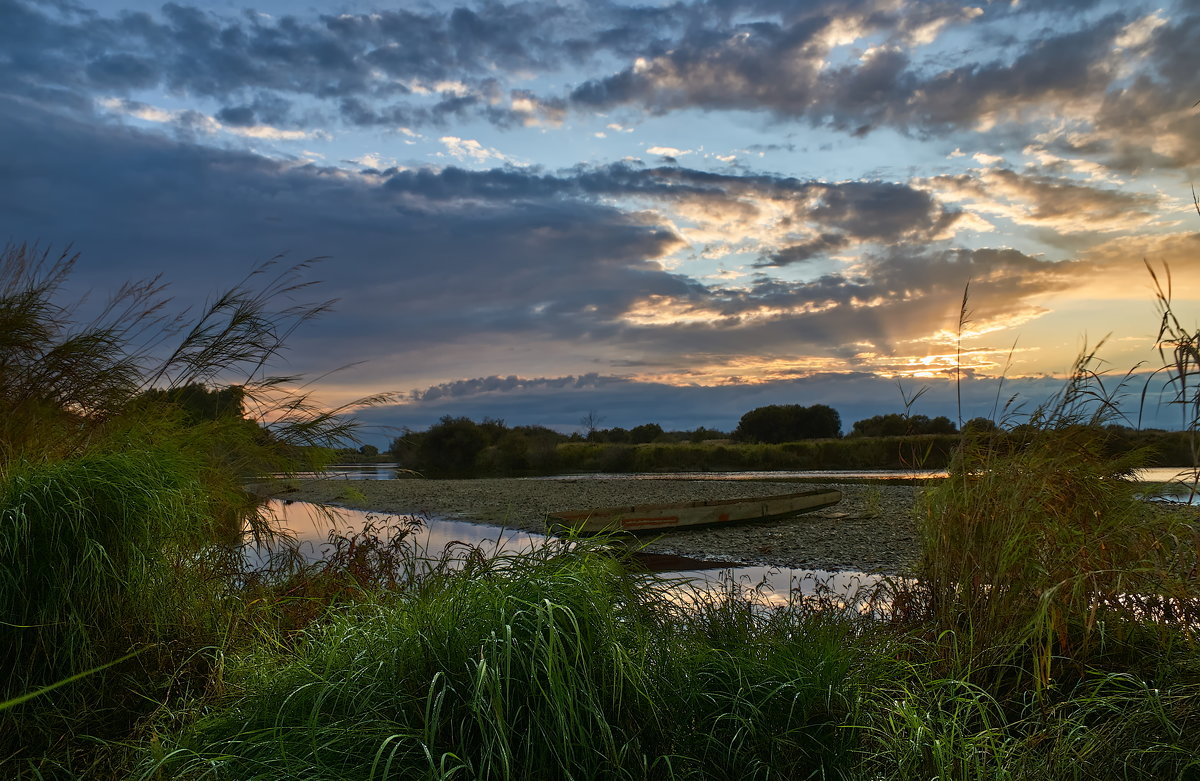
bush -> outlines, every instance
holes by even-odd
[[[793,405],[771,405],[754,409],[743,415],[734,434],[735,438],[753,442],[777,443],[815,438],[835,438],[841,436],[841,421],[837,411],[828,406],[819,404],[806,407]]]
[[[421,440],[418,452],[419,468],[433,475],[467,475],[472,473],[476,466],[476,459],[488,444],[487,437],[480,427],[468,418],[444,416],[439,422],[428,430]]]

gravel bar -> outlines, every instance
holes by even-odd
[[[859,484],[822,484],[749,480],[588,478],[545,478],[349,480],[330,479],[306,481],[278,498],[331,504],[389,514],[422,515],[493,524],[534,532],[545,531],[545,516],[552,512],[657,503],[764,496],[831,487],[844,492],[840,504],[790,519],[639,535],[637,540],[650,552],[785,568],[901,574],[910,572],[919,554],[912,507],[920,488],[911,486]]]

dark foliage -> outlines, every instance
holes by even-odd
[[[439,422],[428,430],[422,439],[418,450],[422,466],[429,472],[439,474],[469,474],[474,470],[476,457],[488,444],[487,435],[480,425],[464,417],[455,418],[445,415]]]
[[[743,415],[734,434],[734,438],[746,441],[767,443],[771,444],[817,438],[835,438],[841,436],[841,422],[839,413],[828,405],[817,404],[808,407],[797,405],[772,405],[756,408]]]
[[[860,420],[854,423],[850,436],[860,436],[875,437],[935,434],[953,434],[958,432],[952,421],[947,416],[939,416],[932,419],[924,415],[910,415],[891,413]]]
[[[649,443],[657,441],[666,434],[660,425],[656,423],[650,423],[637,426],[630,431],[630,441],[634,444],[640,444]]]

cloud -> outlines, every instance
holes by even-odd
[[[167,3],[158,14],[126,11],[111,17],[70,4],[40,5],[19,0],[3,0],[0,48],[10,54],[0,65],[0,75],[11,94],[35,95],[59,90],[80,106],[92,90],[123,93],[154,88],[228,103],[219,110],[223,121],[286,125],[301,118],[288,109],[297,97],[324,103],[350,124],[394,124],[433,123],[470,111],[503,125],[559,121],[562,108],[554,98],[540,98],[514,85],[508,92],[509,109],[497,105],[505,90],[494,74],[524,74],[553,71],[589,60],[601,53],[631,52],[651,45],[661,28],[679,23],[673,11],[594,3],[569,9],[555,3],[490,4],[477,10],[461,7],[448,11],[381,10],[368,13],[309,16],[223,15],[193,4]],[[262,107],[271,103],[271,116],[250,120]]]
[[[843,248],[850,244],[845,234],[835,233],[823,233],[801,243],[789,245],[778,250],[757,265],[764,266],[783,266],[805,262]]]
[[[1084,183],[1062,177],[1018,172],[1008,168],[995,167],[967,174],[939,176],[925,181],[943,200],[964,203],[975,213],[1006,218],[1018,224],[1052,229],[1062,233],[1098,232],[1103,233],[1141,229],[1161,222],[1160,211],[1165,204],[1163,198]]]
[[[319,130],[306,131],[285,129],[253,123],[253,114],[238,111],[222,112],[224,121],[219,117],[215,117],[191,110],[168,110],[135,101],[104,97],[97,102],[101,107],[115,114],[127,116],[148,122],[170,125],[183,130],[213,134],[222,132],[241,137],[277,141],[296,141],[317,138],[327,138],[329,134]]]
[[[446,398],[460,398],[500,392],[527,391],[545,389],[559,390],[569,389],[595,388],[610,384],[626,382],[623,378],[612,376],[602,376],[596,373],[590,373],[585,375],[548,378],[520,378],[515,375],[509,375],[505,377],[496,376],[459,380],[439,384],[428,388],[411,390],[405,395],[408,402],[430,402]]]
[[[995,168],[907,183],[872,180],[829,181],[760,173],[712,172],[681,166],[585,165],[554,171],[537,168],[394,167],[380,156],[367,170],[352,170],[202,145],[205,129],[234,133],[260,127],[259,107],[217,115],[169,110],[121,97],[110,108],[146,121],[196,129],[174,138],[118,124],[110,115],[80,117],[35,107],[25,99],[0,99],[0,148],[22,150],[5,159],[7,188],[0,194],[0,234],[76,245],[100,271],[81,272],[88,281],[166,273],[190,300],[204,299],[217,279],[238,279],[252,263],[288,249],[295,256],[332,255],[328,271],[340,308],[293,358],[301,369],[371,358],[377,367],[354,371],[388,388],[400,377],[442,399],[465,398],[477,391],[550,392],[550,381],[518,379],[591,376],[658,386],[767,385],[807,377],[828,377],[847,367],[870,376],[937,377],[950,367],[947,346],[967,279],[979,334],[1044,318],[1079,278],[1112,266],[1108,252],[1060,262],[1012,249],[951,248],[948,243],[969,215],[947,202],[952,196],[976,211],[1007,209],[1024,224],[1112,231],[1161,207],[1157,200],[1046,175]],[[691,276],[677,258],[703,244],[744,260],[749,273],[731,280]],[[479,166],[503,156],[474,139],[443,135],[445,147]],[[983,344],[972,350],[973,369],[981,375],[998,371],[995,345]],[[504,381],[447,381],[463,374]]]
[[[478,164],[485,164],[490,160],[505,162],[514,162],[513,158],[491,147],[486,147],[476,140],[472,139],[464,139],[453,136],[443,136],[439,140],[446,148],[447,154],[459,160],[468,161]]]
[[[162,272],[201,300],[217,280],[235,280],[253,263],[290,249],[293,257],[336,256],[333,293],[345,303],[316,338],[338,341],[339,361],[361,359],[398,346],[416,351],[485,333],[538,335],[548,339],[567,339],[606,326],[643,293],[681,294],[693,283],[661,270],[655,260],[679,244],[668,229],[584,198],[536,197],[536,177],[505,171],[489,172],[491,177],[528,190],[524,198],[488,197],[469,172],[452,168],[384,176],[270,159],[248,153],[208,148],[98,121],[83,123],[0,101],[0,148],[22,148],[23,154],[6,162],[6,187],[0,197],[0,235],[76,246],[102,278],[138,278]],[[55,170],[53,187],[46,187],[45,171]]]
[[[921,137],[954,133],[1023,132],[1014,122],[1040,125],[1040,145],[1062,157],[1096,159],[1119,171],[1200,163],[1200,133],[1191,108],[1197,88],[1200,13],[1183,3],[1165,10],[1135,5],[1101,14],[1097,3],[972,4],[946,1],[902,4],[879,1],[680,3],[660,7],[601,2],[567,5],[546,2],[498,3],[450,10],[397,10],[310,16],[222,15],[194,6],[170,2],[157,14],[135,12],[107,15],[66,4],[46,5],[4,0],[0,45],[0,89],[44,102],[84,109],[95,95],[135,98],[154,89],[218,104],[210,113],[225,126],[310,130],[318,117],[355,126],[443,126],[459,119],[481,119],[501,127],[560,126],[569,112],[602,113],[619,106],[654,115],[690,109],[751,111],[860,136],[887,127]],[[954,35],[967,36],[977,45],[965,49]],[[563,84],[559,94],[551,94],[545,83]]]

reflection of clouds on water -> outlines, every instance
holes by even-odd
[[[944,470],[911,470],[808,470],[784,471],[691,472],[641,473],[594,473],[520,478],[531,480],[560,480],[566,478],[577,480],[658,480],[669,479],[710,480],[717,481],[810,478],[835,482],[839,478],[866,479],[931,478],[948,476]]]
[[[411,515],[418,523],[403,526],[410,531],[409,542],[418,556],[438,557],[447,547],[457,543],[464,543],[481,549],[484,554],[526,552],[547,538],[542,535],[492,525],[415,515]],[[270,511],[310,560],[318,559],[331,531],[350,533],[362,529],[368,521],[380,522],[397,516],[302,502],[272,500],[269,504]]]
[[[1145,498],[1180,504],[1200,505],[1200,474],[1196,469],[1177,467],[1162,467],[1136,470],[1136,480],[1165,484],[1160,488],[1147,494]]]
[[[684,581],[673,597],[683,605],[722,594],[736,594],[764,607],[774,607],[810,605],[862,612],[878,612],[887,605],[885,576],[852,571],[838,571],[784,569],[764,566],[747,566],[718,571],[689,571],[673,573]]]
[[[565,475],[549,475],[514,479],[538,481],[545,480],[650,480],[675,479],[726,481],[735,480],[789,479],[801,478],[820,479],[835,482],[838,478],[855,479],[939,478],[948,476],[946,470],[920,469],[902,470],[827,470],[631,473],[592,473]],[[387,480],[409,478],[413,474],[394,463],[376,463],[372,464],[358,464],[332,465],[320,472],[307,472],[275,476],[297,479]],[[1137,470],[1136,477],[1139,481],[1189,484],[1195,481],[1196,471],[1183,467],[1157,467]]]
[[[467,555],[469,547],[478,549],[483,555],[524,553],[546,543],[550,538],[545,535],[486,524],[422,516],[398,516],[309,503],[271,500],[268,506],[280,529],[286,531],[288,539],[309,562],[319,560],[327,549],[330,530],[350,535],[373,522],[377,528],[384,524],[410,533],[408,541],[417,556],[437,560],[449,547],[456,556]],[[880,587],[882,577],[859,572],[784,569],[762,566],[746,566],[715,570],[692,570],[664,573],[666,577],[679,580],[680,588],[675,591],[681,601],[688,602],[697,596],[737,588],[762,605],[785,605],[801,597],[832,598],[839,606],[847,606]],[[247,553],[251,564],[264,561],[268,550],[250,549]]]
[[[1194,481],[1196,473],[1191,467],[1155,467],[1136,470],[1136,480],[1147,482],[1181,483],[1188,484]]]
[[[272,476],[281,479],[309,480],[328,479],[353,480],[385,480],[396,479],[409,476],[411,471],[403,469],[396,463],[374,463],[370,464],[333,464],[321,471],[288,473],[279,473]]]

